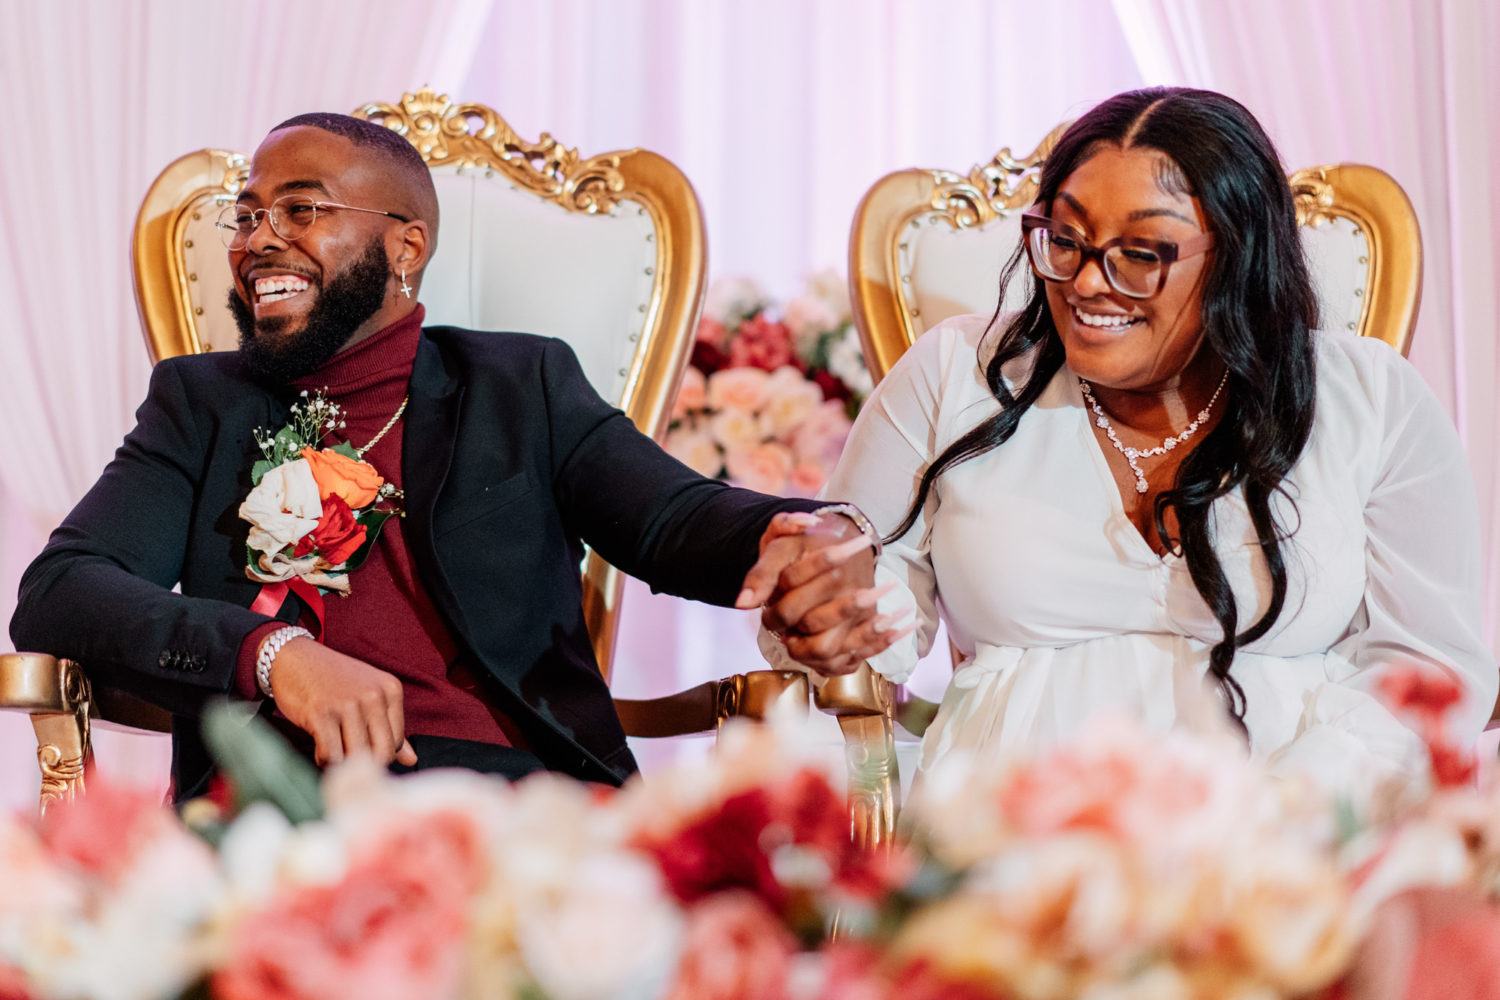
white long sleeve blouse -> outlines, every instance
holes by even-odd
[[[876,576],[900,585],[880,602],[883,611],[916,606],[918,631],[870,661],[886,677],[903,681],[930,646],[940,617],[963,656],[923,743],[922,768],[953,749],[1045,744],[1073,735],[1102,710],[1132,715],[1154,728],[1169,728],[1201,702],[1209,651],[1222,632],[1178,555],[1159,556],[1125,515],[1117,487],[1095,436],[1075,377],[1064,365],[1004,445],[944,472],[912,528],[884,550]],[[1231,673],[1245,690],[1251,749],[1281,769],[1299,769],[1354,794],[1380,774],[1413,770],[1423,758],[1419,740],[1378,700],[1377,683],[1387,670],[1412,661],[1445,670],[1465,688],[1454,734],[1471,742],[1490,715],[1500,677],[1480,634],[1478,518],[1471,475],[1452,424],[1415,370],[1385,344],[1349,335],[1316,334],[1316,417],[1307,446],[1283,485],[1294,502],[1276,500],[1281,523],[1296,530],[1283,549],[1289,580],[1284,609],[1268,634],[1238,651]],[[862,410],[825,494],[857,503],[884,533],[901,522],[923,470],[946,446],[1000,408],[985,384],[978,353],[989,317],[964,315],[924,334],[879,385]],[[1258,620],[1269,602],[1270,579],[1240,492],[1215,504],[1212,514],[1216,548],[1239,605],[1240,629]],[[1031,362],[1023,357],[1007,375],[1014,383]]]

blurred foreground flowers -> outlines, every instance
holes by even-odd
[[[1100,720],[1085,737],[1046,751],[950,760],[930,773],[903,817],[906,834],[894,848],[866,854],[851,847],[841,755],[792,722],[728,727],[714,756],[610,791],[543,774],[513,785],[455,770],[393,778],[366,761],[345,764],[318,782],[307,767],[247,721],[217,715],[210,734],[239,792],[234,808],[196,802],[179,817],[139,795],[98,782],[82,801],[0,824],[0,998],[119,1000],[212,996],[236,1000],[462,998],[466,1000],[774,1000],[1055,1000],[1494,997],[1500,976],[1500,782],[1442,739],[1442,682],[1410,675],[1387,684],[1387,696],[1426,731],[1437,765],[1428,784],[1390,788],[1360,814],[1296,781],[1271,777],[1229,738],[1146,733],[1122,721]]]

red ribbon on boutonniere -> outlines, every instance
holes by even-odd
[[[323,621],[323,593],[349,593],[348,574],[366,559],[387,518],[401,515],[400,495],[361,455],[399,419],[405,403],[370,444],[356,451],[347,441],[320,448],[322,440],[344,425],[341,408],[327,401],[321,389],[290,408],[289,422],[273,434],[257,427],[254,434],[263,457],[251,467],[252,489],[239,509],[239,516],[250,523],[246,553],[246,576],[264,584],[251,609],[274,617],[289,591],[303,599],[316,619],[320,639]]]

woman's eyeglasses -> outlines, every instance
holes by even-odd
[[[1172,262],[1202,254],[1214,245],[1213,233],[1204,233],[1179,243],[1131,237],[1118,237],[1097,246],[1089,244],[1076,229],[1041,215],[1023,214],[1021,221],[1024,243],[1033,270],[1042,279],[1056,282],[1072,280],[1089,260],[1096,260],[1111,288],[1123,296],[1134,299],[1149,299],[1162,291]]]

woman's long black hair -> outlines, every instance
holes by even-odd
[[[1157,496],[1153,511],[1156,530],[1167,545],[1183,555],[1192,581],[1223,629],[1223,637],[1210,651],[1210,668],[1231,715],[1243,727],[1246,695],[1230,671],[1237,647],[1258,639],[1271,628],[1285,604],[1287,574],[1281,546],[1295,528],[1279,524],[1270,502],[1307,441],[1313,420],[1315,376],[1311,331],[1318,324],[1317,302],[1298,235],[1291,192],[1273,144],[1246,108],[1220,93],[1183,88],[1154,88],[1119,94],[1089,111],[1063,134],[1044,164],[1036,203],[1048,210],[1063,182],[1101,147],[1155,149],[1176,165],[1160,179],[1198,198],[1216,240],[1201,306],[1205,342],[1228,370],[1227,414],[1181,464],[1173,487]],[[1025,308],[1007,324],[985,369],[986,381],[1002,409],[946,448],[924,471],[912,507],[890,537],[897,538],[912,527],[941,473],[1003,444],[1064,362],[1064,352],[1041,282],[1035,282]],[[1240,633],[1236,602],[1212,543],[1211,504],[1240,486],[1273,582],[1269,606],[1259,621]],[[1005,363],[1035,351],[1031,373],[1013,394],[1001,374]],[[1025,258],[1019,247],[1001,274],[1001,293]],[[1176,512],[1177,535],[1168,535],[1165,516],[1169,508]]]

